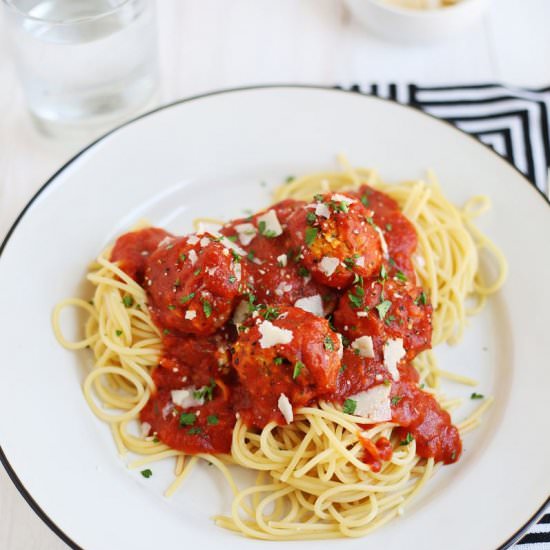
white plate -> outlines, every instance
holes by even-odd
[[[550,220],[548,205],[516,170],[475,140],[415,110],[373,98],[335,90],[298,87],[269,87],[227,91],[183,101],[127,124],[87,148],[54,176],[26,209],[4,243],[0,264],[2,359],[0,386],[0,437],[6,468],[28,501],[65,540],[88,549],[138,549],[188,547],[200,542],[203,548],[257,548],[267,543],[244,539],[213,526],[210,516],[228,510],[230,496],[218,473],[201,467],[171,501],[161,494],[170,476],[171,464],[154,467],[155,475],[148,480],[129,470],[117,455],[108,428],[90,413],[80,388],[88,356],[60,349],[49,326],[52,306],[63,297],[86,293],[82,281],[87,264],[108,241],[143,217],[177,232],[187,231],[194,216],[235,217],[245,208],[258,208],[269,202],[269,187],[289,175],[333,167],[335,153],[345,151],[352,163],[377,167],[385,179],[420,177],[427,166],[435,169],[448,196],[459,203],[474,193],[490,194],[495,208],[482,220],[482,226],[503,249],[511,266],[508,283],[483,314],[474,321],[462,345],[438,352],[445,367],[476,376],[481,382],[479,392],[495,395],[496,402],[480,430],[466,437],[464,456],[456,466],[442,468],[404,516],[362,540],[325,541],[323,547],[396,549],[411,545],[424,549],[489,549],[504,544],[538,512],[550,493],[550,452],[548,391],[550,387],[548,283],[550,268]],[[469,390],[453,384],[448,393],[466,396]],[[295,548],[318,548],[319,542],[291,544]]]

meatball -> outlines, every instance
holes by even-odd
[[[369,210],[356,198],[346,194],[330,193],[323,195],[316,195],[313,203],[299,209],[288,219],[288,227],[291,243],[299,252],[304,266],[310,271],[313,278],[320,283],[340,289],[347,287],[352,283],[355,273],[366,278],[379,270],[382,259],[381,241],[372,218],[373,212]]]
[[[275,204],[270,208],[247,218],[230,222],[221,229],[221,233],[234,241],[246,253],[243,261],[247,267],[247,276],[246,284],[250,293],[255,296],[255,304],[286,305],[294,305],[298,299],[315,297],[315,300],[321,300],[324,308],[324,314],[332,311],[336,302],[336,295],[332,290],[312,279],[308,271],[298,261],[289,244],[289,235],[286,229],[287,220],[299,209],[305,206],[303,202],[288,199]]]
[[[171,234],[162,229],[154,227],[149,227],[140,230],[134,231],[124,234],[117,239],[111,253],[111,261],[118,262],[121,269],[139,284],[142,284],[147,258],[159,245],[163,240],[172,238]]]
[[[248,424],[262,427],[272,419],[283,424],[283,419],[280,399],[286,399],[293,408],[307,404],[317,397],[334,391],[337,377],[340,366],[341,344],[338,337],[331,329],[327,321],[301,309],[292,307],[270,308],[263,309],[255,318],[250,320],[241,328],[241,332],[234,346],[233,363],[242,385],[249,395],[249,409],[239,411]],[[290,420],[287,413],[284,420]]]
[[[214,237],[207,234],[176,238],[158,248],[148,259],[145,274],[145,287],[148,293],[149,305],[155,322],[164,329],[200,335],[211,335],[231,317],[234,304],[242,289],[243,267],[239,257],[234,255]]]
[[[380,359],[383,355],[382,347],[388,339],[402,339],[406,354],[404,358],[410,361],[422,351],[431,347],[432,322],[432,309],[422,288],[413,285],[407,281],[395,279],[372,280],[363,284],[360,282],[351,288],[342,296],[334,313],[334,325],[353,345],[353,341],[365,335],[372,337],[375,358]]]

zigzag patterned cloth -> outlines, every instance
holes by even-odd
[[[508,87],[496,84],[484,84],[457,86],[421,86],[413,84],[380,84],[371,83],[362,86],[358,85],[351,86],[351,90],[392,100],[412,106],[449,122],[480,140],[514,165],[542,192],[546,199],[550,199],[550,124],[549,120],[550,102],[550,88],[535,90]],[[517,544],[517,550],[550,550],[550,504],[539,522],[531,526],[527,533]]]
[[[351,86],[352,90],[389,99],[413,106],[453,124],[462,130],[474,136],[511,162],[548,198],[550,194],[549,178],[550,158],[550,88],[535,90],[508,87],[496,84],[481,84],[465,86],[421,86],[413,84],[368,84]]]

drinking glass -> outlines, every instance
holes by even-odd
[[[154,0],[0,0],[5,4],[9,30],[12,35],[17,68],[32,116],[40,128],[49,134],[60,134],[109,125],[133,114],[152,97],[158,82],[157,38]]]

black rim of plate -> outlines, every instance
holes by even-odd
[[[56,178],[84,153],[115,132],[141,119],[177,105],[216,95],[262,89],[305,89],[322,90],[367,97],[383,102],[389,102],[405,109],[411,109],[454,129],[484,147],[503,162],[514,169],[530,188],[535,191],[550,207],[550,200],[512,164],[489,147],[444,119],[440,119],[413,106],[398,103],[393,100],[378,97],[358,91],[345,89],[339,87],[303,84],[264,84],[222,89],[188,97],[165,104],[129,120],[115,127],[98,138],[82,149],[57,170],[39,189],[22,210],[13,223],[0,247],[0,257],[10,238],[27,212],[36,200],[48,186],[54,182]],[[63,531],[57,525],[38,504],[20,480],[0,445],[0,460],[11,480],[21,495],[41,520],[61,539],[74,550],[84,550],[76,543]],[[504,550],[510,547],[524,534],[528,527],[542,516],[545,508],[550,502],[550,495],[533,514],[530,519],[495,550]]]

